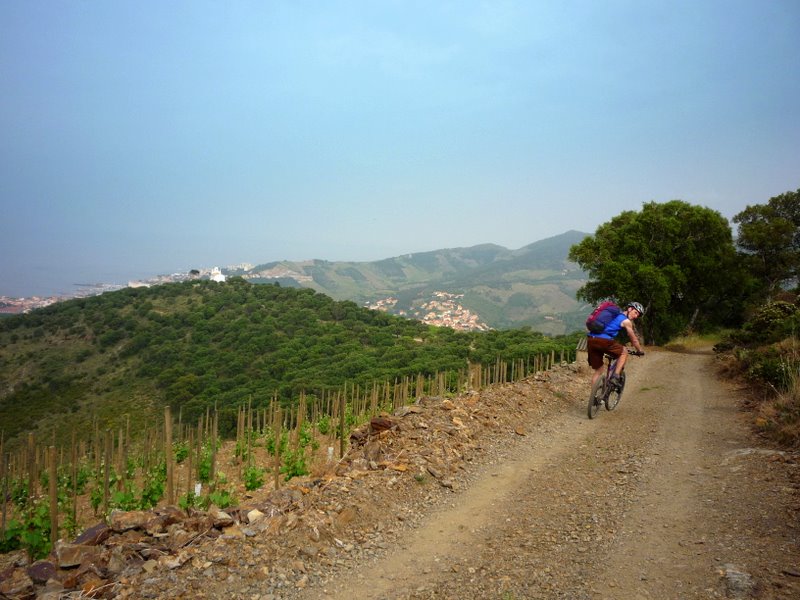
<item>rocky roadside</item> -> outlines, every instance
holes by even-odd
[[[522,444],[532,428],[571,405],[585,393],[586,377],[575,365],[563,365],[533,378],[451,398],[424,398],[391,414],[378,417],[352,436],[349,453],[322,477],[294,479],[283,489],[258,493],[236,509],[186,512],[170,507],[148,512],[114,513],[107,524],[98,524],[70,543],[60,542],[49,559],[25,567],[22,558],[0,573],[0,594],[8,598],[44,598],[51,600],[66,597],[124,598],[218,598],[264,600],[297,598],[319,589],[336,577],[382,556],[406,532],[471,484],[481,466],[500,464]]]

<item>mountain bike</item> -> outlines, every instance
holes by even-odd
[[[593,385],[590,393],[588,405],[588,415],[589,419],[593,419],[597,414],[603,404],[609,412],[617,407],[624,389],[626,376],[624,370],[619,375],[619,379],[617,385],[610,383],[610,379],[616,368],[617,358],[609,354],[605,354],[605,359],[607,363],[607,369],[598,379]],[[637,351],[626,349],[629,355],[640,356],[644,354]]]

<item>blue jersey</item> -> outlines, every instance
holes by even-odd
[[[598,334],[590,333],[589,336],[605,339],[614,339],[618,334],[622,327],[621,323],[629,317],[624,313],[620,313],[607,325],[603,332]]]

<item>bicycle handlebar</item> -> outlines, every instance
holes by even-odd
[[[644,356],[646,352],[633,350],[628,349],[627,352],[628,354],[636,356]]]

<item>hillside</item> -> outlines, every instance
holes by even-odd
[[[459,296],[459,303],[479,316],[489,327],[500,329],[527,326],[544,333],[558,335],[581,329],[587,307],[575,299],[576,290],[587,281],[585,275],[575,264],[567,261],[568,249],[588,235],[574,230],[560,235],[533,243],[515,251],[491,244],[410,254],[372,262],[331,262],[323,260],[300,262],[285,261],[262,264],[246,271],[242,269],[227,270],[227,274],[240,276],[254,283],[279,282],[283,284],[310,288],[339,300],[350,300],[360,305],[374,305],[391,297],[392,301],[381,303],[393,314],[419,317],[422,306],[432,299],[434,292],[441,291]]]
[[[96,591],[115,598],[343,599],[357,597],[377,600],[571,598],[750,598],[789,600],[800,594],[798,542],[798,454],[772,448],[748,430],[738,409],[742,390],[715,379],[713,357],[655,351],[631,364],[625,399],[614,412],[603,412],[598,421],[586,421],[585,400],[588,373],[571,365],[525,380],[445,399],[429,397],[390,416],[390,429],[364,429],[341,461],[319,466],[313,476],[294,480],[279,490],[265,486],[224,511],[183,511],[161,507],[153,513],[117,513],[82,538],[86,545],[63,544],[52,559],[27,572],[23,566],[4,572],[0,593],[32,594],[56,588],[58,593]],[[0,567],[25,562],[19,554],[8,558]]]
[[[220,410],[220,431],[225,435],[236,429],[237,409],[247,403],[263,407],[274,397],[289,405],[302,393],[310,400],[341,388],[345,384],[362,386],[464,369],[468,362],[490,364],[499,357],[505,360],[525,359],[538,353],[574,348],[574,339],[552,339],[530,331],[457,332],[359,307],[350,301],[336,301],[314,290],[251,284],[236,277],[225,283],[192,281],[141,288],[128,288],[94,297],[71,300],[0,321],[0,428],[6,441],[33,430],[39,439],[68,439],[72,432],[90,433],[94,427],[119,427],[130,419],[133,432],[158,419],[167,405],[189,422],[215,406]]]

